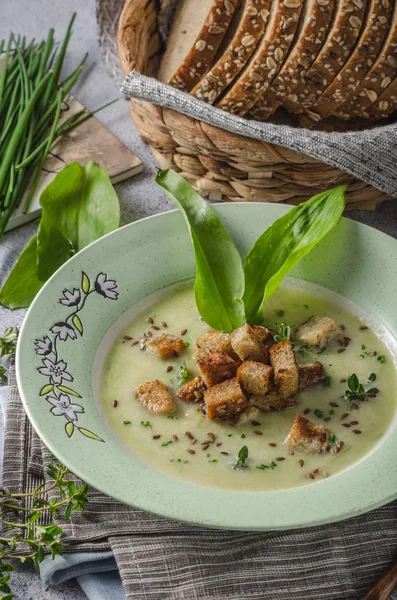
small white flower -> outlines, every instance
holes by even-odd
[[[51,377],[53,383],[59,385],[61,384],[63,380],[69,381],[73,381],[73,377],[66,371],[67,365],[63,360],[61,360],[55,363],[46,357],[42,362],[45,366],[38,369],[41,374],[46,376]]]
[[[41,355],[45,355],[45,356],[51,353],[52,351],[52,343],[49,337],[45,336],[42,340],[38,340],[40,339],[35,340],[36,352],[36,354]]]
[[[73,327],[68,324],[64,322],[57,322],[50,330],[51,332],[59,336],[60,340],[65,341],[69,338],[73,340],[77,338],[77,335]]]
[[[62,304],[66,306],[77,306],[79,303],[81,298],[81,294],[79,289],[75,288],[71,291],[64,289],[63,294],[64,298],[62,298],[58,301]]]
[[[117,287],[116,281],[107,279],[107,275],[101,272],[97,277],[95,283],[95,288],[96,292],[102,295],[103,297],[108,298],[113,300],[117,300],[119,294],[115,291]]]
[[[61,416],[65,415],[72,421],[77,421],[78,417],[76,413],[84,413],[84,409],[82,406],[75,404],[71,404],[69,396],[65,394],[60,394],[59,398],[51,396],[47,396],[46,399],[53,406],[50,410],[51,413],[56,416]]]

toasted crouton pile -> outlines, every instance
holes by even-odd
[[[285,443],[295,449],[308,453],[323,453],[329,449],[329,440],[330,430],[321,424],[314,424],[306,418],[298,414],[294,417],[294,423],[284,443]]]
[[[319,362],[302,366],[297,365],[291,340],[274,343],[267,327],[253,326],[246,323],[230,334],[214,330],[208,331],[197,340],[195,352],[200,375],[180,388],[176,395],[184,402],[198,404],[209,419],[223,419],[235,424],[241,424],[257,417],[258,412],[280,411],[295,404],[295,397],[299,390],[323,381],[325,377],[323,365]],[[328,430],[321,425],[316,425],[297,415],[286,442],[292,446],[308,452],[322,452],[328,445]],[[298,342],[311,346],[323,347],[339,332],[336,323],[327,317],[313,317],[296,329]],[[138,387],[137,398],[150,412],[169,412],[176,407],[164,383],[157,380]],[[184,348],[183,340],[171,334],[161,334],[148,342],[148,350],[163,358],[178,355]]]

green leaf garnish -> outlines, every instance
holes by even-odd
[[[262,470],[270,469],[273,470],[278,466],[276,462],[272,460],[269,464],[263,464],[256,466],[257,469]]]
[[[141,421],[140,423],[143,427],[147,428],[151,428],[151,423],[148,421]]]
[[[249,453],[248,448],[247,446],[243,446],[240,450],[238,454],[238,458],[237,463],[238,466],[243,465],[245,465],[246,461],[248,458]]]
[[[229,234],[220,221],[214,210],[193,189],[188,182],[175,172],[165,170],[158,173],[155,181],[165,192],[170,199],[183,214],[187,222],[193,245],[196,261],[195,298],[198,311],[207,323],[213,328],[229,332],[237,328],[245,322],[244,305],[242,299],[244,288],[244,276],[241,258]]]
[[[319,418],[320,419],[324,418],[325,414],[322,410],[319,409],[315,409],[314,412],[315,416]]]
[[[349,378],[348,381],[348,388],[353,392],[354,392],[358,391],[359,387],[359,381],[357,376],[354,372]]]
[[[378,357],[377,355],[377,360],[381,363],[385,363],[386,359],[387,358],[383,355],[379,355]]]
[[[245,260],[244,268],[245,276],[245,285],[244,300],[247,322],[252,323],[260,323],[262,316],[262,309],[265,302],[275,291],[289,271],[323,239],[337,224],[343,212],[345,203],[344,196],[345,186],[341,186],[315,196],[291,210],[271,225],[259,238],[249,252]]]
[[[119,203],[106,169],[99,167],[91,160],[84,167],[75,162],[65,167],[46,188],[39,199],[42,209],[42,216],[37,235],[30,240],[14,266],[0,292],[0,303],[8,308],[19,308],[29,306],[35,296],[50,276],[73,255],[86,246],[119,226]],[[82,323],[76,321],[75,325],[82,334]],[[84,289],[89,289],[89,281],[83,280]]]
[[[186,365],[186,362],[184,361],[178,370],[177,377],[180,380],[184,380],[189,378],[190,374],[190,373]]]
[[[375,373],[371,373],[368,379],[369,382],[374,382],[376,379],[376,375]]]
[[[166,447],[173,443],[172,440],[168,440],[170,441],[163,442],[161,445],[162,447]]]
[[[329,388],[331,385],[331,378],[330,376],[326,376],[324,380],[324,387],[325,387]]]

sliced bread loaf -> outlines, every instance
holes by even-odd
[[[161,61],[158,74],[158,79],[186,91],[190,91],[207,71],[213,60],[229,26],[239,0],[181,0],[177,5],[173,22],[168,39],[167,46]]]
[[[215,65],[208,71],[191,92],[192,95],[209,103],[213,104],[226,87],[230,84],[243,68],[254,51],[259,40],[263,34],[269,13],[268,8],[271,0],[246,0],[243,6],[236,29],[232,38],[227,40],[227,46]]]
[[[273,0],[270,7],[270,14],[267,26],[264,34],[249,62],[241,74],[226,92],[224,96],[218,103],[219,107],[234,114],[245,115],[269,86],[281,67],[293,41],[302,9],[302,0]]]
[[[348,119],[354,116],[369,118],[369,107],[377,103],[378,99],[387,89],[391,83],[397,76],[397,3],[394,1],[394,10],[388,35],[384,43],[381,51],[375,63],[356,91],[356,97],[341,105],[335,114],[340,118],[344,119]]]
[[[392,8],[389,0],[371,0],[365,19],[365,24],[355,49],[340,72],[316,102],[311,105],[308,117],[314,121],[319,121],[334,113],[338,106],[350,98],[355,98],[357,89],[377,59],[390,26],[390,20],[392,13]]]
[[[313,63],[325,40],[330,25],[335,4],[335,0],[307,0],[304,9],[291,51],[279,73],[272,83],[270,87],[259,99],[249,113],[259,120],[266,120],[282,104],[286,97],[292,93],[299,82]]]
[[[295,89],[287,98],[283,105],[288,111],[298,114],[307,112],[340,71],[351,54],[361,31],[367,0],[337,0],[337,9],[326,40],[319,54],[311,67]]]

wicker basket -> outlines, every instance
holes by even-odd
[[[150,145],[156,160],[162,168],[170,168],[179,172],[204,196],[211,200],[298,203],[323,190],[344,183],[350,184],[346,197],[348,209],[374,209],[376,205],[391,197],[386,194],[325,163],[289,149],[238,135],[188,117],[172,110],[141,101],[131,100],[131,112],[132,118],[144,141]],[[163,48],[158,29],[158,2],[154,0],[127,0],[121,14],[118,32],[118,47],[121,64],[125,75],[133,70],[151,76],[155,76]]]

